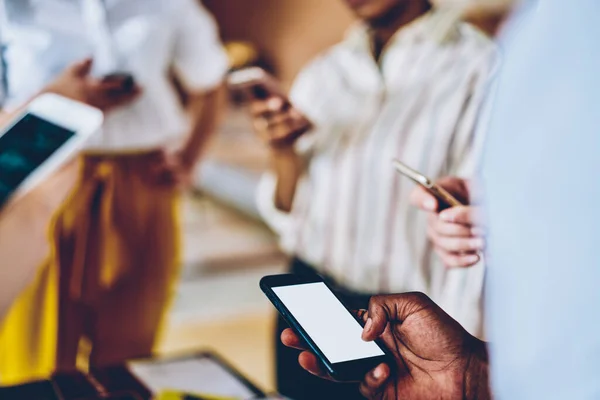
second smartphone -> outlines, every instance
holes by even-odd
[[[260,287],[286,321],[304,341],[313,353],[318,357],[330,376],[339,381],[351,381],[362,380],[366,374],[380,364],[390,360],[382,346],[376,342],[366,342],[362,340],[363,327],[326,284],[317,276],[311,277],[289,274],[264,277],[260,283]]]

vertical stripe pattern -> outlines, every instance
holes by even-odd
[[[391,165],[392,158],[398,158],[434,179],[449,174],[471,176],[474,157],[478,156],[473,145],[477,111],[488,82],[495,51],[493,44],[475,29],[465,24],[457,24],[458,35],[443,44],[430,37],[432,16],[424,16],[398,32],[387,47],[378,66],[371,54],[368,30],[362,26],[355,27],[344,41],[317,58],[301,72],[291,93],[292,103],[315,123],[316,129],[300,140],[311,141],[309,165],[303,182],[310,182],[310,191],[299,191],[293,208],[306,209],[305,219],[291,224],[282,224],[276,221],[290,217],[275,210],[272,204],[259,204],[266,221],[288,228],[279,232],[285,250],[302,258],[350,289],[366,293],[399,292],[415,290],[424,291],[473,332],[479,327],[481,283],[469,276],[482,274],[482,266],[469,270],[448,272],[433,254],[426,235],[426,216],[409,206],[409,195],[414,186],[408,179],[397,175]],[[294,237],[300,237],[302,246],[296,247]],[[262,195],[261,200],[274,197]]]

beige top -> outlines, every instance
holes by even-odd
[[[483,265],[466,270],[447,270],[436,257],[426,235],[426,215],[409,205],[409,195],[415,184],[396,173],[390,162],[396,157],[434,179],[446,175],[472,176],[478,151],[474,138],[474,130],[495,57],[495,47],[483,34],[468,25],[456,23],[442,42],[436,33],[437,15],[428,14],[399,31],[386,47],[379,66],[372,57],[370,36],[365,26],[352,28],[345,40],[318,57],[301,72],[291,92],[292,102],[314,122],[316,129],[299,141],[298,148],[310,162],[297,191],[292,212],[288,214],[278,211],[273,204],[275,180],[271,173],[264,175],[258,194],[259,207],[265,219],[280,234],[283,250],[298,256],[352,289],[366,293],[385,292],[423,291],[428,294],[473,333],[480,333]]]

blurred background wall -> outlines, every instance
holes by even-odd
[[[224,41],[244,40],[253,42],[265,57],[285,84],[289,85],[302,66],[319,52],[340,40],[353,19],[342,0],[204,0],[204,4],[212,11],[219,22]]]
[[[343,36],[345,31],[353,21],[353,17],[342,0],[202,0],[215,16],[219,24],[224,41],[235,41],[240,40],[252,42],[285,85],[289,86],[303,65],[321,51],[339,41]],[[507,7],[515,0],[432,0],[439,7],[464,9],[466,19],[475,24],[490,34],[494,34],[498,24],[505,15]]]

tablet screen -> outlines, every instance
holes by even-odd
[[[256,397],[257,393],[240,378],[217,360],[208,356],[200,356],[192,358],[165,360],[152,360],[131,362],[128,367],[134,375],[155,394],[168,390],[175,390],[188,393],[247,399]]]
[[[76,134],[75,133],[31,114],[27,114],[4,134],[0,138],[0,206],[2,206],[6,201],[27,178],[33,172],[42,164],[57,150]]]

